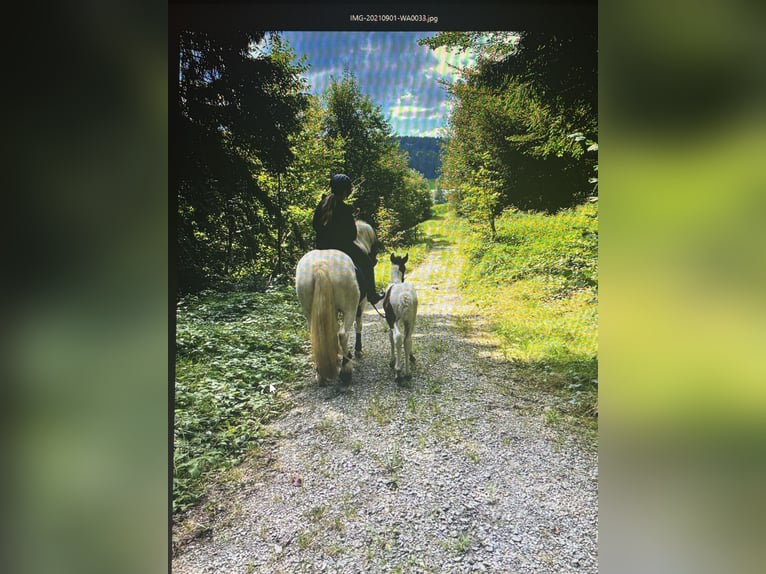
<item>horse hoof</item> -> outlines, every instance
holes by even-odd
[[[358,351],[355,351],[355,355],[354,355],[356,359],[357,359],[361,358],[362,354],[360,350],[356,350]]]
[[[395,378],[395,382],[398,384],[402,382],[403,380],[401,376],[397,375]]]
[[[410,374],[408,374],[404,376],[404,379],[408,381],[412,379],[412,375]]]
[[[341,372],[340,375],[340,380],[342,384],[347,385],[351,383],[352,376],[352,372]]]
[[[415,361],[415,357],[416,356],[412,355],[411,354],[409,358],[410,362],[414,363]]]

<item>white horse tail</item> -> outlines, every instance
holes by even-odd
[[[332,380],[337,376],[339,347],[338,336],[338,326],[333,297],[333,288],[326,269],[321,266],[315,266],[314,271],[313,301],[311,307],[311,322],[310,333],[313,356],[318,374],[325,379]]]

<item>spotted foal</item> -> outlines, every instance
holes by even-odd
[[[410,363],[415,361],[412,351],[412,334],[415,327],[418,303],[416,290],[413,284],[404,282],[405,266],[408,259],[408,254],[401,258],[391,253],[391,280],[386,292],[383,304],[386,320],[389,326],[390,356],[390,367],[395,369],[397,383],[411,378]]]

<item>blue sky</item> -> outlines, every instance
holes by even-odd
[[[333,77],[341,78],[346,68],[354,74],[363,93],[379,106],[396,135],[439,137],[447,125],[449,114],[449,97],[440,80],[455,81],[458,72],[451,66],[463,66],[472,62],[472,56],[443,49],[433,50],[416,44],[419,39],[435,35],[435,32],[280,32],[281,36],[299,56],[304,55],[309,69],[306,75],[312,94],[321,95]]]

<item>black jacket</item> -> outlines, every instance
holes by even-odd
[[[336,201],[332,217],[326,226],[322,225],[321,220],[321,206],[324,202],[326,195],[315,209],[313,217],[313,226],[316,232],[316,240],[315,245],[316,249],[338,249],[345,252],[350,250],[357,236],[357,230],[351,206],[340,201]]]

